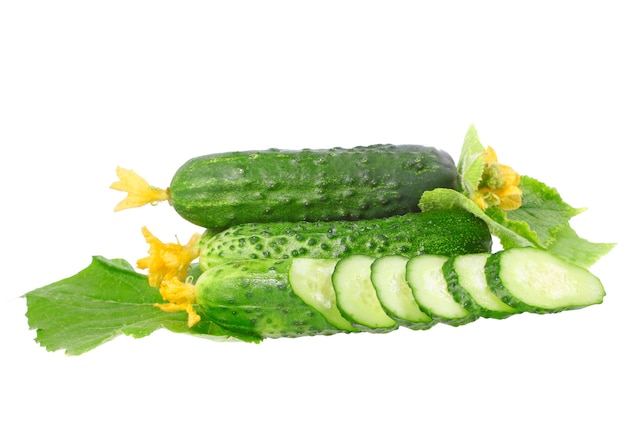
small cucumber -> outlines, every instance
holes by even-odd
[[[383,309],[371,280],[371,266],[375,258],[364,255],[353,255],[342,259],[338,262],[332,277],[333,286],[337,296],[337,305],[343,316],[361,330],[371,332],[387,332],[397,329],[398,325],[395,320],[389,317]]]
[[[405,257],[397,255],[391,255],[376,259],[371,265],[371,280],[379,300],[386,313],[400,325],[412,329],[428,329],[437,323],[421,310],[414,297],[406,277],[406,266],[409,260]]]
[[[421,255],[410,259],[407,265],[407,281],[420,308],[430,316],[433,320],[454,326],[465,324],[475,320],[479,315],[469,311],[455,301],[453,296],[448,291],[442,268],[448,258],[441,255]]]
[[[546,251],[530,247],[503,250],[492,255],[486,260],[485,270],[487,281],[492,291],[504,302],[520,311],[540,313],[549,313],[578,308],[601,303],[606,293],[599,279],[586,269],[569,263]]]
[[[211,154],[191,159],[178,169],[169,185],[169,200],[179,215],[193,223],[216,232],[238,224],[253,222],[354,220],[379,218],[419,211],[418,203],[423,192],[439,187],[456,189],[459,182],[456,167],[451,155],[434,148],[417,145],[373,145],[363,147],[292,151],[275,149]]]
[[[348,255],[361,254],[377,257],[396,254],[409,257],[425,253],[453,256],[461,254],[491,252],[492,236],[486,223],[472,214],[462,210],[434,210],[429,212],[414,213],[373,220],[317,222],[278,222],[269,224],[244,224],[232,227],[217,234],[206,232],[200,239],[200,264],[203,270],[221,262],[247,259],[284,259],[300,257],[315,258],[340,258]]]
[[[451,258],[444,263],[443,271],[449,291],[457,302],[467,310],[476,313],[485,318],[506,318],[520,311],[506,304],[490,290],[485,274],[485,264],[490,254],[474,254],[462,255]]]

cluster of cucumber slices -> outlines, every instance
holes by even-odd
[[[459,326],[480,318],[504,318],[520,312],[548,313],[584,307],[602,302],[605,292],[599,279],[586,269],[568,263],[546,251],[534,248],[512,248],[492,254],[484,253],[461,255],[449,258],[444,256],[426,254],[409,258],[393,255],[376,258],[365,255],[355,255],[336,260],[294,259],[289,272],[289,281],[294,293],[305,302],[322,313],[329,322],[341,330],[352,331],[385,332],[404,326],[413,329],[426,329],[437,323]]]

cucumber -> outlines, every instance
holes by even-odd
[[[503,250],[489,257],[486,262],[485,269],[488,284],[493,292],[505,303],[521,311],[539,313],[550,313],[579,308],[601,303],[605,295],[605,291],[599,279],[586,269],[572,264],[544,250],[528,247]]]
[[[388,316],[383,309],[371,280],[371,266],[375,258],[365,255],[353,255],[339,260],[332,276],[332,281],[337,297],[337,306],[344,317],[352,322],[354,326],[364,331],[373,332],[387,332],[397,329],[398,325],[394,319]]]
[[[391,255],[376,259],[371,265],[371,280],[379,300],[385,312],[400,325],[413,329],[428,329],[437,323],[421,310],[414,297],[406,278],[406,265],[410,259],[397,255]]]
[[[485,274],[485,264],[490,254],[476,254],[462,255],[448,259],[444,264],[442,269],[446,280],[448,289],[455,301],[469,311],[476,313],[482,317],[504,319],[520,311],[506,304],[490,290]]]
[[[214,325],[239,335],[243,340],[362,332],[381,333],[394,331],[400,326],[423,329],[436,323],[460,326],[481,317],[486,309],[508,315],[506,307],[495,304],[481,280],[474,289],[471,274],[484,275],[492,292],[517,313],[530,312],[546,313],[578,308],[603,302],[604,290],[599,280],[588,270],[572,265],[549,253],[535,248],[518,248],[505,250],[488,256],[481,271],[484,258],[472,254],[451,260],[446,256],[428,254],[409,258],[388,255],[377,259],[366,255],[351,255],[341,259],[292,258],[285,260],[246,260],[223,263],[202,273],[195,285],[195,307],[205,325]],[[471,290],[474,303],[464,306],[456,301],[444,276],[444,268],[454,265],[459,282]],[[409,288],[419,309],[430,318],[419,315],[406,293]]]
[[[295,337],[309,335],[326,335],[343,331],[328,322],[324,316],[294,293],[289,281],[290,262],[268,260],[224,263],[205,272],[199,277],[195,285],[197,306],[197,312],[203,320],[209,320],[225,329],[251,337],[262,338]]]
[[[221,262],[248,259],[284,259],[300,257],[317,258],[340,258],[348,255],[361,254],[378,257],[388,255],[414,256],[425,253],[453,256],[461,254],[491,252],[492,236],[485,222],[468,212],[461,210],[434,210],[426,212],[399,215],[381,219],[354,221],[308,222],[280,222],[264,224],[244,224],[232,227],[220,233],[205,232],[199,242],[201,267],[205,270]]]
[[[455,301],[453,296],[448,291],[442,268],[448,258],[441,255],[422,255],[409,259],[406,268],[407,281],[420,308],[430,316],[433,320],[454,326],[459,326],[470,322],[478,318],[478,314],[469,311]]]
[[[423,192],[440,187],[457,189],[458,181],[455,163],[449,154],[431,147],[416,145],[373,145],[363,147],[292,151],[275,149],[212,154],[191,159],[177,170],[168,188],[169,200],[179,215],[197,225],[217,232],[234,225],[252,222],[355,220],[377,218],[419,211],[418,203]]]

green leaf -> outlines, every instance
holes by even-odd
[[[518,221],[526,222],[536,234],[540,245],[547,248],[556,240],[557,233],[568,225],[571,218],[585,210],[573,208],[563,201],[556,189],[528,176],[521,176],[520,187],[522,191],[522,206],[518,209],[506,212],[506,219],[511,222]]]
[[[549,250],[568,261],[583,267],[590,267],[602,257],[610,252],[616,244],[614,243],[596,243],[588,241],[578,236],[574,229],[569,225],[557,233],[556,239],[551,245]]]
[[[485,221],[493,234],[499,238],[503,248],[507,249],[517,247],[532,246],[548,250],[566,260],[583,267],[589,267],[612,249],[615,244],[609,243],[592,243],[578,236],[564,217],[567,211],[555,211],[556,206],[549,203],[557,196],[547,189],[546,201],[545,216],[539,206],[529,213],[535,213],[532,217],[528,216],[528,221],[508,219],[508,215],[512,212],[506,212],[498,208],[489,208],[485,213],[473,201],[461,193],[453,190],[445,189],[436,189],[424,193],[420,201],[419,207],[424,211],[439,209],[460,208],[472,213]],[[538,226],[540,231],[552,234],[545,245],[534,229],[532,223]],[[554,230],[550,230],[550,224],[537,224],[535,220],[544,218],[547,220],[552,217]],[[566,205],[562,209],[572,208]],[[537,181],[535,184],[542,184]]]
[[[472,193],[477,190],[482,177],[485,163],[482,155],[485,151],[485,148],[479,140],[476,128],[472,125],[468,130],[465,137],[460,156],[458,166],[458,170],[461,180],[462,190],[467,193]]]
[[[493,231],[494,235],[498,236],[504,249],[519,247],[523,247],[524,243],[519,241],[519,239],[506,234],[510,233],[514,233],[525,240],[526,245],[531,245],[537,247],[542,247],[536,234],[526,222],[522,221],[511,221],[506,218],[506,212],[498,208],[490,208],[484,213],[492,220],[487,224],[491,225],[496,224],[499,229]],[[508,230],[503,237],[502,234],[505,229]]]
[[[498,237],[504,249],[527,246],[533,246],[549,250],[567,260],[587,268],[611,250],[614,244],[608,243],[592,243],[578,236],[569,223],[570,219],[585,210],[574,208],[563,201],[556,189],[528,176],[520,176],[519,187],[522,191],[522,205],[518,209],[505,211],[497,207],[490,207],[483,211],[472,199],[481,182],[485,164],[483,155],[485,148],[479,140],[476,128],[472,124],[465,136],[458,165],[461,185],[461,191],[438,189],[424,193],[419,204],[420,209],[424,211],[436,209],[461,208],[467,210],[485,221],[494,235]]]
[[[68,355],[77,355],[90,350],[103,343],[123,334],[138,338],[146,336],[158,329],[165,328],[175,332],[206,336],[226,336],[230,334],[209,323],[190,329],[187,325],[187,312],[166,312],[154,307],[154,303],[163,302],[159,293],[155,288],[150,287],[146,276],[138,273],[124,260],[117,259],[111,260],[98,256],[94,256],[89,266],[73,276],[30,292],[25,295],[27,302],[27,317],[31,328],[37,331],[36,341],[49,350],[65,350]]]

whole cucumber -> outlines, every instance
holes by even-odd
[[[309,149],[294,151],[273,149],[212,154],[191,159],[176,172],[169,187],[169,200],[177,212],[192,223],[216,232],[234,225],[251,222],[352,220],[371,219],[419,211],[418,202],[423,192],[439,187],[456,189],[458,184],[457,170],[452,157],[446,152],[430,147],[415,145],[373,145],[353,148]]]
[[[237,225],[217,234],[207,231],[199,240],[201,268],[205,270],[217,264],[229,261],[256,259],[285,259],[301,257],[312,258],[341,258],[349,255],[362,254],[377,257],[385,255],[398,255],[413,256],[426,253],[453,256],[461,254],[491,252],[492,236],[485,222],[472,214],[463,210],[451,209],[406,214],[377,219],[354,221],[253,223]]]

